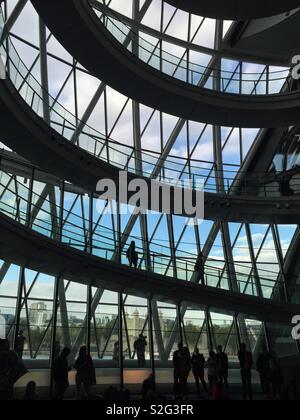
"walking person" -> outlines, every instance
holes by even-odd
[[[195,380],[198,393],[200,393],[200,381],[201,383],[204,391],[207,392],[207,385],[205,379],[205,367],[206,361],[204,355],[200,353],[198,348],[196,348],[191,360],[192,364],[192,369]]]
[[[270,361],[270,357],[269,353],[266,348],[263,348],[261,353],[259,354],[257,362],[257,370],[259,374],[260,378],[261,387],[262,393],[267,400],[270,396],[271,386],[271,376]]]
[[[228,358],[227,354],[223,351],[223,347],[218,345],[216,358],[218,375],[218,381],[220,385],[225,386],[225,390],[227,393],[228,389],[228,373],[229,367]]]
[[[146,364],[145,355],[147,344],[147,338],[141,334],[140,334],[138,339],[134,342],[134,350],[136,351],[138,362],[138,367],[140,368],[144,368]]]
[[[135,241],[132,241],[126,253],[127,258],[129,262],[130,267],[132,267],[137,268],[138,264],[138,260],[139,258],[138,254],[136,250],[136,245]]]
[[[238,358],[240,363],[241,374],[243,390],[243,397],[246,401],[248,397],[251,401],[253,400],[252,381],[252,373],[253,361],[253,357],[251,352],[247,351],[247,347],[245,343],[241,343],[241,349],[238,354]]]
[[[60,356],[54,361],[53,370],[53,378],[55,385],[55,400],[63,400],[65,393],[69,386],[69,382],[68,375],[71,370],[68,363],[68,358],[71,352],[69,348],[64,348],[61,352]]]
[[[200,252],[198,256],[197,261],[194,268],[195,272],[197,276],[196,282],[201,284],[204,285],[205,283],[205,272],[204,257],[202,252]]]
[[[79,350],[79,356],[76,361],[74,367],[76,371],[76,399],[79,400],[81,399],[81,391],[83,386],[84,396],[86,400],[90,399],[90,387],[96,384],[95,372],[92,358],[88,353],[86,345]]]

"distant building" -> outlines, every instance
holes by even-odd
[[[47,319],[48,315],[47,308],[46,304],[42,302],[38,302],[38,303],[31,304],[29,310],[29,322],[32,328],[36,328],[45,326]]]

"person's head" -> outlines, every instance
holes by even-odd
[[[36,383],[33,381],[32,381],[28,383],[26,389],[26,396],[31,396],[35,395],[36,391]]]
[[[241,350],[243,351],[247,351],[247,347],[246,343],[242,343],[241,346]]]
[[[119,346],[119,342],[117,342],[119,341],[115,342],[114,347],[118,347]]]
[[[135,241],[132,241],[131,243],[131,247],[134,248],[136,247],[136,245]]]
[[[179,343],[178,344],[178,348],[181,352],[182,351],[184,347],[182,342],[181,342]]]
[[[222,346],[218,346],[217,349],[217,351],[219,354],[223,352],[223,347]]]
[[[69,354],[70,356],[71,351],[70,349],[66,347],[67,348],[64,348],[61,352],[60,356],[63,358],[68,358]]]
[[[19,336],[23,336],[24,333],[23,330],[20,330],[18,334]]]
[[[79,353],[79,357],[86,357],[87,355],[87,348],[86,346],[82,346],[80,349]]]

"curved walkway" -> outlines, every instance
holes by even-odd
[[[288,0],[284,1],[280,0],[262,0],[264,1],[256,0],[249,1],[233,0],[213,0],[209,1],[189,0],[164,0],[173,6],[183,10],[187,12],[206,17],[218,19],[231,20],[248,20],[250,19],[271,16],[291,10],[300,6],[300,0]]]
[[[263,127],[286,126],[298,123],[298,117],[300,109],[300,96],[299,92],[269,94],[269,88],[265,89],[266,80],[254,80],[254,86],[249,92],[256,91],[258,95],[225,93],[219,91],[226,82],[231,84],[230,80],[236,74],[231,72],[231,77],[225,76],[225,83],[220,70],[215,70],[208,78],[216,90],[196,86],[198,81],[196,76],[193,84],[172,77],[179,65],[178,61],[174,63],[168,61],[164,67],[166,72],[161,71],[159,56],[154,59],[152,65],[148,62],[150,53],[137,56],[128,49],[132,42],[127,43],[127,49],[121,44],[126,40],[125,29],[120,28],[120,24],[107,17],[99,18],[86,0],[74,0],[44,2],[31,0],[37,11],[59,41],[77,60],[95,76],[99,78],[120,92],[144,104],[176,116],[191,120],[227,126],[244,127]],[[293,91],[294,87],[288,70],[284,75],[280,75],[273,80],[276,86],[285,82],[287,76]],[[126,29],[133,41],[138,42],[137,35]],[[242,83],[248,83],[247,77]],[[64,16],[69,16],[67,21]],[[138,40],[143,44],[144,40]],[[231,92],[227,87],[226,91]]]
[[[236,315],[240,313],[264,321],[289,324],[293,316],[299,312],[299,306],[279,302],[268,299],[259,298],[239,293],[180,280],[151,272],[138,269],[134,269],[82,251],[41,234],[44,230],[34,225],[35,230],[29,228],[14,220],[15,215],[4,214],[3,209],[0,215],[1,234],[0,239],[0,248],[2,257],[11,262],[23,265],[31,269],[51,275],[60,276],[70,280],[86,284],[99,288],[103,287],[109,290],[125,293],[136,296],[153,298],[162,301],[173,303],[185,303],[195,305],[215,311],[220,311]]]

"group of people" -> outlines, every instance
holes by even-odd
[[[214,400],[221,400],[228,399],[228,375],[229,367],[228,356],[220,345],[216,352],[211,351],[207,360],[197,347],[192,355],[187,347],[180,343],[173,355],[174,379],[174,394],[178,397],[188,397],[188,379],[192,371],[197,389],[200,395],[201,389]],[[22,362],[24,339],[15,342],[20,343],[20,347],[16,346],[18,351],[10,350],[8,340],[0,340],[0,400],[8,400],[12,399],[14,383],[28,372]],[[275,352],[263,348],[257,359],[256,368],[260,377],[262,392],[265,398],[280,399],[284,382],[278,358]],[[90,387],[96,385],[96,376],[93,361],[85,345],[80,350],[73,367],[76,372],[76,399],[90,399]],[[70,349],[64,348],[59,353],[53,364],[51,373],[55,391],[53,396],[55,400],[62,400],[69,386],[69,373],[72,369],[69,362]],[[242,344],[238,356],[241,372],[243,399],[253,400],[252,381],[252,371],[254,364],[252,353],[247,349],[246,344]],[[134,347],[140,368],[145,368],[145,353],[147,345],[147,338],[141,334],[134,343]],[[155,394],[156,387],[154,378],[152,374],[143,384],[143,397]],[[25,399],[32,400],[37,399],[35,382],[30,382],[27,387]],[[118,359],[118,345],[114,358]],[[22,330],[17,337],[23,337]],[[207,373],[208,383],[206,383],[206,369]]]
[[[222,346],[218,347],[216,352],[210,351],[207,361],[202,353],[201,355],[198,348],[195,350],[192,356],[191,356],[188,348],[179,343],[178,350],[174,352],[173,358],[174,376],[174,391],[175,395],[187,396],[188,392],[188,379],[192,370],[198,392],[200,392],[200,382],[204,392],[209,393],[212,399],[228,399],[228,379],[229,363],[227,354],[224,352]],[[265,397],[271,396],[275,399],[279,399],[281,394],[281,390],[283,383],[283,377],[281,371],[279,362],[275,352],[269,352],[265,349],[258,357],[257,366],[257,370],[260,376],[262,391]],[[252,353],[247,348],[246,344],[242,342],[238,356],[241,374],[243,399],[253,400],[252,371],[254,364]],[[208,384],[206,383],[205,374],[205,369],[207,369]]]
[[[144,368],[146,365],[146,356],[145,358],[147,343],[147,337],[146,337],[142,334],[141,333],[134,343],[134,350],[136,354],[138,362],[138,368]],[[119,341],[118,341],[114,343],[113,356],[113,361],[119,363],[120,353],[120,348]]]
[[[209,386],[211,395],[214,396],[218,391],[221,388],[227,391],[228,389],[228,370],[229,366],[228,361],[228,357],[221,346],[218,347],[217,352],[211,351],[207,362],[203,354],[202,355],[197,347],[194,352],[192,356],[191,356],[188,348],[179,342],[178,347],[173,356],[174,378],[174,391],[175,395],[187,396],[188,392],[188,379],[191,371],[193,372],[198,392],[200,392],[200,382],[204,391],[208,394],[208,386],[205,379],[205,369],[207,369]]]
[[[76,373],[76,399],[80,400],[82,396],[86,399],[90,399],[90,387],[96,385],[96,376],[93,361],[86,346],[82,346],[80,350],[74,366]],[[55,386],[54,400],[62,400],[69,386],[69,373],[72,369],[69,364],[68,358],[72,351],[68,348],[64,348],[54,362],[52,370],[52,375]]]

